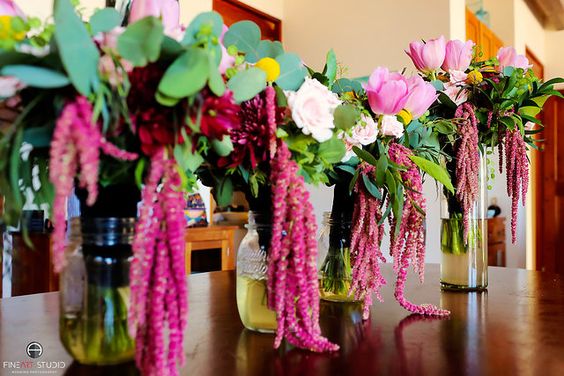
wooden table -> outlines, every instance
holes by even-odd
[[[390,283],[384,290],[385,303],[374,303],[370,320],[362,323],[359,308],[350,305],[322,304],[321,310],[324,333],[341,345],[341,351],[334,354],[314,354],[299,350],[272,350],[273,335],[257,334],[244,330],[239,320],[235,300],[235,276],[233,272],[218,272],[190,276],[190,313],[186,341],[187,364],[181,373],[185,375],[466,375],[538,375],[547,376],[564,374],[564,276],[504,268],[490,268],[490,287],[487,293],[465,293],[439,292],[438,265],[427,265],[426,285],[418,285],[412,274],[406,293],[414,302],[438,304],[453,311],[451,319],[431,319],[410,315],[396,304],[392,295],[392,274],[388,264],[384,273]],[[48,293],[0,300],[0,361],[29,360],[25,355],[25,346],[32,341],[39,341],[44,347],[43,359],[67,362],[67,375],[120,375],[135,374],[132,364],[116,370],[84,367],[73,364],[59,342],[57,326],[58,310],[57,293]]]

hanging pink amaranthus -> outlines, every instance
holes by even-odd
[[[527,149],[526,144],[518,128],[514,130],[507,130],[504,139],[506,172],[507,176],[507,192],[512,201],[511,229],[512,237],[512,243],[515,243],[516,239],[517,215],[519,197],[520,195],[524,206],[528,189],[529,177],[529,165],[527,157]]]
[[[383,301],[379,290],[386,282],[381,273],[380,264],[386,262],[380,247],[384,232],[384,223],[379,224],[382,218],[381,202],[367,192],[363,184],[362,179],[358,179],[355,186],[356,199],[352,222],[353,226],[350,249],[353,262],[352,271],[352,284],[350,290],[357,300],[363,300],[363,319],[368,319],[372,300],[371,294],[375,293],[378,300]],[[364,162],[359,167],[362,175],[374,175],[375,167]]]
[[[79,171],[79,185],[88,191],[87,206],[95,203],[98,192],[98,173],[100,153],[100,148],[104,153],[116,158],[126,160],[132,160],[137,158],[136,154],[124,151],[111,144],[103,138],[99,125],[93,122],[92,106],[85,97],[78,96],[74,101],[69,101],[65,106],[56,123],[51,144],[49,172],[51,181],[55,189],[55,195],[53,205],[53,222],[54,226],[53,241],[53,260],[55,272],[60,272],[64,266],[64,253],[66,236],[65,225],[65,209],[66,201],[74,186],[74,179]]]
[[[394,270],[397,274],[396,286],[394,295],[399,304],[410,312],[426,315],[442,316],[449,315],[450,312],[431,305],[416,305],[408,301],[404,295],[404,290],[410,261],[418,275],[420,280],[423,283],[424,271],[425,241],[425,228],[424,224],[426,207],[426,201],[422,193],[422,177],[418,168],[410,158],[412,154],[411,150],[397,143],[389,146],[389,156],[391,161],[407,169],[399,172],[405,187],[405,199],[401,218],[394,218],[391,222],[391,254],[394,260]],[[401,220],[399,231],[395,232],[395,225],[397,220]]]
[[[459,128],[460,139],[458,142],[456,154],[456,197],[463,210],[463,232],[464,240],[466,241],[469,229],[469,218],[472,207],[478,193],[478,178],[480,159],[478,144],[479,140],[478,135],[477,121],[473,106],[466,101],[458,107],[455,113],[455,117],[462,119]]]
[[[269,307],[275,311],[277,316],[277,329],[274,345],[275,349],[279,347],[283,338],[294,346],[317,352],[334,351],[339,348],[322,336],[319,324],[319,303],[318,280],[316,262],[317,256],[316,223],[303,178],[298,173],[298,167],[285,143],[279,140],[275,145],[276,149],[270,152],[275,155],[271,162],[271,176],[273,209],[272,236],[268,259],[267,282]],[[276,116],[275,94],[273,88],[269,86],[266,91],[266,102],[270,132],[270,141],[275,140]]]
[[[128,320],[130,333],[135,334],[136,342],[136,363],[144,375],[178,375],[178,366],[184,365],[183,334],[186,324],[187,308],[187,289],[185,277],[184,250],[184,233],[185,221],[183,212],[184,202],[181,186],[181,180],[174,161],[166,158],[162,149],[152,156],[151,169],[142,193],[142,204],[133,247],[134,257],[130,271],[131,291],[131,307]],[[158,192],[158,185],[162,181],[162,188]],[[166,345],[166,333],[168,333],[168,349]]]

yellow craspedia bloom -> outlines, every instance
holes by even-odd
[[[481,72],[477,70],[472,70],[474,71],[469,72],[467,76],[467,81],[471,84],[478,84],[483,81],[483,76]]]
[[[259,60],[254,66],[262,70],[266,73],[268,82],[273,82],[279,77],[280,73],[280,66],[278,62],[274,59],[269,57],[266,57]]]
[[[400,119],[404,125],[407,125],[412,121],[413,117],[409,110],[405,109],[402,109],[397,115]]]
[[[15,32],[12,28],[12,16],[2,15],[0,18],[0,39],[12,39],[18,41],[24,40],[26,33],[24,32]]]

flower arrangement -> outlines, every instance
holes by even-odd
[[[141,190],[142,203],[133,246],[134,256],[130,271],[131,297],[128,325],[137,347],[137,366],[146,374],[176,374],[184,359],[182,342],[187,318],[187,291],[184,266],[184,221],[182,192],[191,189],[196,181],[195,172],[205,159],[217,155],[227,155],[232,149],[228,131],[238,125],[238,100],[253,97],[267,85],[261,70],[262,88],[249,79],[249,71],[227,70],[230,62],[236,63],[237,52],[229,51],[223,46],[224,25],[220,15],[212,12],[200,14],[186,29],[178,23],[178,3],[174,1],[134,1],[131,7],[127,26],[122,28],[123,16],[112,8],[99,9],[87,22],[83,22],[69,0],[57,0],[54,6],[54,24],[41,26],[14,8],[2,18],[2,31],[8,35],[0,47],[0,80],[3,87],[1,101],[17,115],[2,128],[0,136],[0,187],[6,198],[4,223],[16,224],[28,194],[37,204],[50,203],[54,225],[53,248],[55,271],[65,268],[65,202],[76,182],[83,191],[87,207],[96,204],[99,193],[116,184],[128,183],[133,197]],[[11,1],[2,1],[2,7],[15,7]]]
[[[540,112],[547,98],[552,95],[562,96],[552,88],[554,84],[564,82],[560,77],[542,83],[534,74],[526,57],[518,54],[513,47],[502,47],[495,57],[484,60],[479,51],[472,41],[446,40],[442,37],[425,42],[416,41],[411,43],[407,52],[423,78],[437,89],[438,99],[431,109],[432,117],[436,119],[435,128],[446,159],[446,167],[456,186],[455,192],[445,192],[449,205],[450,217],[462,221],[462,227],[452,228],[452,252],[459,253],[467,242],[471,231],[469,221],[471,206],[478,193],[478,177],[480,154],[492,155],[495,147],[499,149],[499,170],[502,171],[504,158],[507,175],[507,192],[512,201],[511,225],[512,241],[516,241],[517,208],[520,197],[524,205],[528,185],[529,165],[526,152],[530,148],[537,148],[534,135],[542,130],[542,124],[536,117]],[[490,179],[496,174],[493,164],[489,161],[487,174]]]

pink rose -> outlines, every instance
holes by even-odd
[[[378,128],[377,124],[372,117],[363,114],[360,119],[358,123],[353,127],[351,131],[351,135],[346,137],[349,142],[353,144],[358,144],[366,146],[371,144],[375,142],[377,138],[378,134]]]
[[[113,54],[117,54],[117,41],[119,36],[125,31],[125,27],[119,27],[119,26],[107,32],[102,33],[98,33],[94,38],[94,39],[99,45],[102,50],[113,53]]]
[[[120,61],[122,67],[118,69],[115,65],[114,60],[111,55],[105,54],[100,58],[98,67],[101,74],[107,79],[111,86],[115,87],[122,83],[123,83],[125,77],[133,68],[132,64],[128,61],[122,58]]]
[[[432,84],[424,81],[421,77],[416,75],[411,77],[407,80],[409,93],[404,108],[410,112],[414,119],[421,117],[429,108],[438,97],[436,90]]]
[[[396,116],[385,115],[381,117],[381,134],[385,136],[392,136],[398,138],[402,136],[404,131],[404,127],[402,123],[397,120]]]
[[[338,138],[342,139],[345,145],[345,150],[346,150],[345,154],[341,160],[341,162],[346,162],[350,160],[351,158],[355,156],[355,154],[353,150],[353,146],[358,146],[356,147],[362,148],[362,146],[360,143],[356,143],[350,139],[350,137],[343,132],[343,133],[339,134]]]
[[[498,52],[496,56],[499,62],[499,67],[502,72],[505,67],[523,68],[522,69],[526,70],[532,67],[529,63],[528,59],[523,55],[519,55],[513,47],[501,47]]]
[[[475,45],[473,41],[469,40],[465,42],[458,40],[449,40],[446,45],[446,52],[444,61],[442,65],[442,69],[448,72],[452,70],[460,71],[464,72],[469,66],[472,60],[472,54],[474,45]]]
[[[465,89],[449,82],[444,84],[444,93],[458,106],[468,100],[468,91]]]
[[[25,84],[15,77],[11,76],[0,76],[0,98],[8,98],[12,97],[17,94],[18,91],[25,88]]]
[[[323,142],[328,140],[333,136],[334,120],[333,115],[335,108],[342,103],[335,94],[317,80],[307,77],[301,87],[295,92],[291,92],[287,94],[288,105],[292,113],[292,117],[298,128],[300,128],[304,134],[310,135],[319,142]]]
[[[445,39],[443,35],[441,37],[427,41],[426,43],[418,41],[410,42],[409,49],[405,51],[410,57],[418,70],[427,74],[428,74],[438,69],[443,63],[445,59],[446,49]]]
[[[451,70],[450,72],[449,70],[450,76],[450,82],[454,84],[461,84],[465,83],[466,80],[468,75],[464,72],[463,71]]]
[[[408,98],[408,83],[404,76],[398,73],[390,73],[388,69],[384,67],[377,67],[369,77],[368,83],[365,87],[370,107],[375,114],[395,115],[402,110]]]

